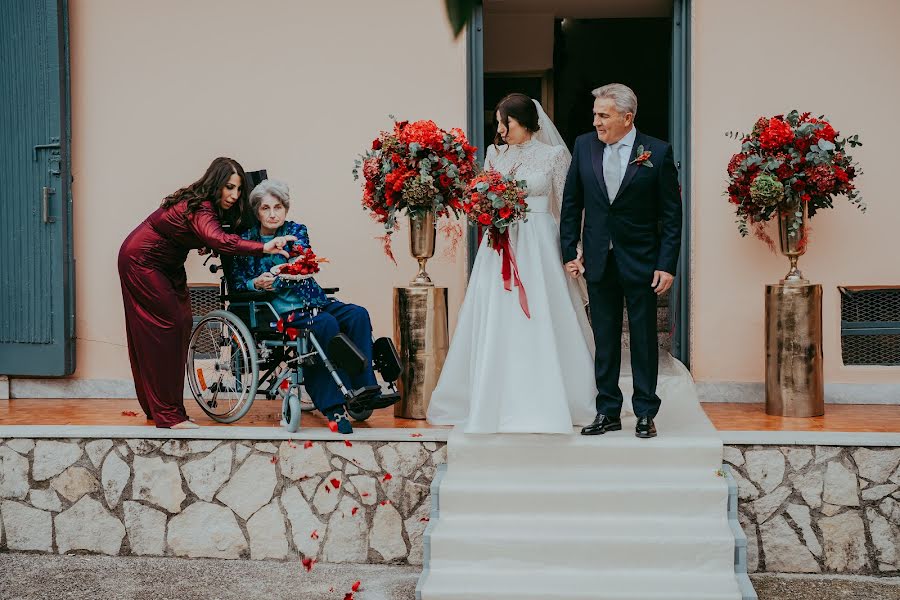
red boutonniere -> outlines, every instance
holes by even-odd
[[[645,151],[643,145],[639,145],[637,151],[637,155],[635,159],[628,164],[636,164],[639,166],[653,167],[653,163],[649,160],[652,154],[649,150]]]

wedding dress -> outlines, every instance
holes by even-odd
[[[571,158],[561,139],[558,146],[541,142],[536,135],[522,144],[488,148],[484,168],[515,174],[515,179],[527,181],[528,219],[510,227],[510,239],[530,313],[530,319],[520,305],[518,290],[506,291],[502,283],[500,254],[487,245],[487,234],[481,241],[440,379],[432,395],[426,416],[431,424],[461,425],[466,433],[573,433],[573,425],[585,425],[594,418],[596,389],[593,359],[594,342],[578,283],[565,272],[560,252],[558,218],[562,192]],[[549,121],[538,105],[542,121]]]

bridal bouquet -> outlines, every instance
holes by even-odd
[[[509,177],[494,170],[486,170],[474,177],[469,183],[466,199],[461,206],[462,210],[472,222],[487,228],[488,243],[501,257],[501,271],[505,289],[510,292],[514,284],[518,288],[520,304],[526,316],[530,317],[525,289],[519,277],[515,257],[509,238],[509,226],[516,222],[526,220],[528,209],[526,202],[527,188],[524,180],[516,180],[513,172]]]
[[[862,171],[845,150],[862,145],[857,135],[842,137],[823,116],[813,118],[809,112],[801,113],[795,110],[785,115],[758,119],[749,135],[731,132],[727,136],[741,140],[741,150],[732,157],[727,167],[728,179],[727,194],[736,211],[739,232],[745,237],[749,232],[748,223],[756,235],[773,246],[761,225],[778,215],[794,217],[790,226],[792,231],[799,230],[805,206],[811,218],[818,210],[833,207],[833,196],[844,195],[864,212],[865,207],[853,182]]]
[[[395,121],[393,129],[388,132],[381,132],[368,150],[354,163],[353,178],[358,181],[361,170],[364,181],[362,207],[369,211],[377,222],[383,223],[386,231],[385,243],[389,249],[389,235],[395,230],[398,213],[405,213],[411,217],[420,218],[432,212],[438,217],[452,213],[458,217],[467,184],[475,172],[475,147],[469,144],[463,131],[457,128],[446,131],[440,128],[431,120]]]

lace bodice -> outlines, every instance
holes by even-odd
[[[526,180],[528,191],[527,201],[532,212],[551,212],[558,222],[564,185],[570,162],[570,157],[563,146],[551,146],[533,139],[521,144],[497,147],[493,145],[488,146],[485,161],[485,169],[493,169],[505,174],[515,171],[515,178]]]

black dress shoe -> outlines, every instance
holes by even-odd
[[[645,439],[655,437],[657,436],[657,431],[653,419],[649,417],[639,417],[637,423],[635,433],[636,437]]]
[[[617,431],[622,429],[622,426],[620,418],[612,418],[598,413],[592,423],[582,428],[581,433],[583,435],[598,435],[606,433],[608,431]]]

